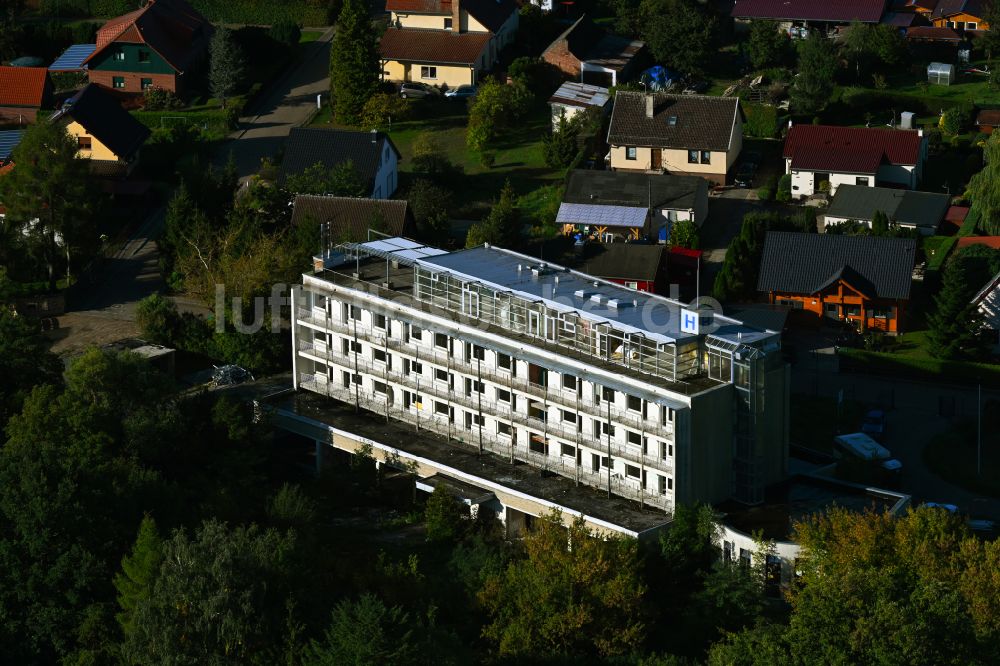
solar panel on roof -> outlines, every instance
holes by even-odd
[[[561,203],[556,222],[562,224],[588,225],[632,228],[644,226],[647,215],[647,209],[636,207],[566,203]]]
[[[12,153],[14,149],[20,142],[24,134],[24,130],[12,130],[10,131],[0,131],[0,161],[8,159]]]
[[[84,69],[83,62],[96,50],[96,44],[75,44],[67,48],[48,68],[51,71],[78,71]]]

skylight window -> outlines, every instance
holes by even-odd
[[[678,120],[677,116],[670,116],[668,120],[669,127],[670,126],[676,126],[677,124],[677,120]]]

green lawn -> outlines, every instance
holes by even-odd
[[[302,44],[316,41],[323,33],[319,31],[302,31],[300,37],[299,43]]]
[[[464,172],[445,183],[455,194],[455,208],[452,212],[453,217],[461,219],[479,219],[488,212],[491,203],[497,198],[505,180],[509,178],[518,195],[529,194],[540,188],[561,182],[563,171],[549,168],[544,163],[542,140],[548,130],[550,119],[548,107],[541,106],[515,125],[502,131],[496,143],[496,159],[493,168],[485,168],[480,164],[478,154],[466,147],[465,138],[467,119],[467,107],[463,101],[441,99],[437,100],[411,100],[413,118],[395,123],[387,130],[402,156],[400,164],[401,182],[404,190],[408,181],[417,175],[412,170],[412,151],[415,140],[422,132],[432,132],[454,165],[460,166]],[[324,108],[310,125],[321,127],[337,127],[328,108]],[[530,198],[530,207],[537,211],[548,197],[538,194]]]

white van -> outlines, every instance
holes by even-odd
[[[833,448],[834,455],[837,459],[849,456],[863,460],[876,461],[882,469],[895,472],[902,469],[902,463],[892,458],[889,450],[864,433],[858,432],[834,437]]]

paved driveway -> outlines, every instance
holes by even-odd
[[[274,84],[271,91],[252,107],[252,115],[240,118],[241,128],[230,136],[230,140],[219,148],[215,158],[216,166],[223,166],[231,153],[234,157],[240,177],[244,178],[256,172],[263,157],[274,157],[281,149],[292,128],[303,124],[309,120],[316,108],[316,95],[322,95],[324,105],[329,101],[329,64],[330,42],[335,30],[331,27],[316,41],[306,45],[301,63]]]

